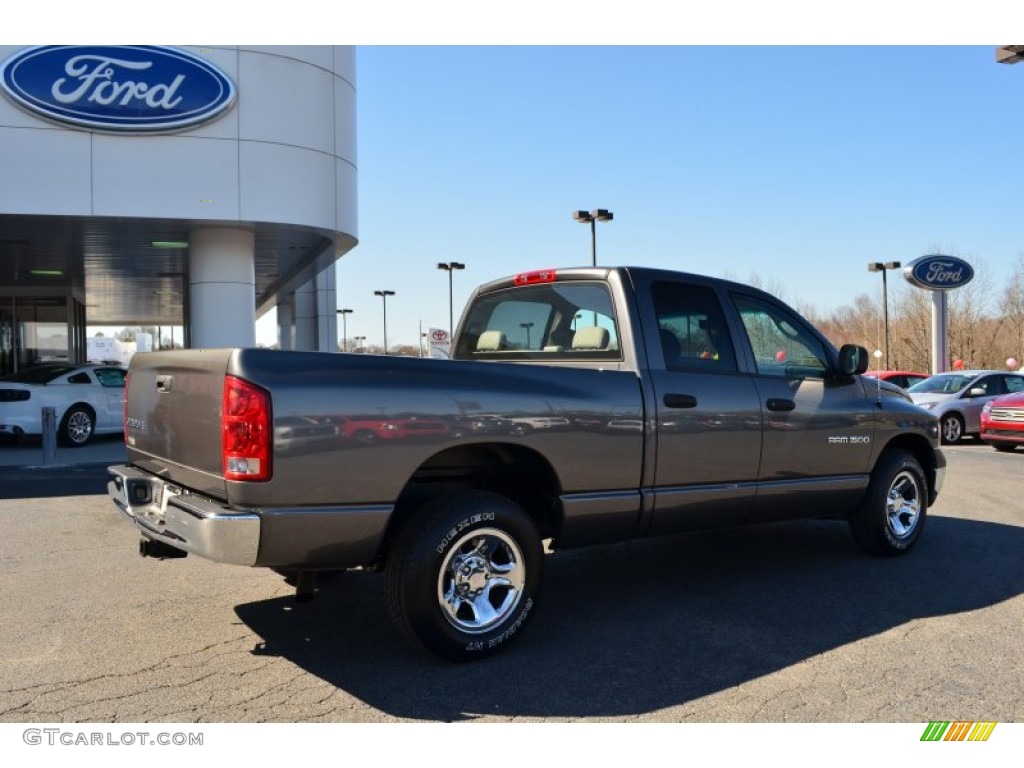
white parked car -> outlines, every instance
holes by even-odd
[[[95,434],[120,433],[123,429],[123,408],[126,369],[117,366],[105,365],[81,365],[56,363],[35,366],[0,378],[0,436],[42,435],[42,408],[54,407],[60,443],[74,447],[85,445]]]

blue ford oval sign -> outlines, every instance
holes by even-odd
[[[960,287],[971,281],[974,275],[974,270],[967,262],[955,257],[935,254],[923,256],[908,264],[903,270],[904,277],[915,286],[928,290],[937,291],[944,291]]]
[[[150,132],[173,131],[211,120],[231,107],[236,95],[234,84],[226,75],[207,61],[179,50],[160,46],[40,46],[20,51],[0,65],[0,86],[9,97],[25,108],[53,120],[97,130],[116,132]]]

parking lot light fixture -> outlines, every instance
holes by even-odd
[[[573,214],[573,218],[580,223],[589,223],[591,228],[591,265],[597,267],[596,246],[596,222],[601,221],[605,222],[613,220],[614,214],[610,211],[606,209],[595,209],[591,211],[576,210]]]
[[[337,314],[341,316],[343,327],[343,335],[342,352],[348,352],[347,337],[347,315],[353,312],[353,310],[348,308],[336,309]]]
[[[389,290],[375,290],[374,294],[382,297],[383,309],[383,346],[384,354],[388,355],[387,338],[386,305],[388,295],[389,296],[394,296],[396,292]]]
[[[524,322],[519,325],[525,330],[526,336],[526,349],[530,350],[531,346],[531,330],[534,326],[534,322]]]
[[[445,263],[437,263],[437,269],[448,271],[449,293],[449,326],[448,330],[450,339],[454,334],[453,290],[453,281],[452,276],[454,271],[465,269],[465,264],[453,261]]]
[[[887,271],[901,268],[901,262],[893,261],[889,262],[872,262],[867,265],[870,272],[881,272],[883,283],[884,346],[885,352],[885,370],[889,370],[889,327],[888,312],[887,289]]]

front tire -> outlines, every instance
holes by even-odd
[[[883,454],[873,470],[866,494],[850,518],[850,529],[855,541],[861,549],[870,554],[881,556],[895,556],[909,551],[920,537],[926,520],[928,496],[928,489],[921,465],[913,455],[904,451],[894,450]]]
[[[495,654],[520,634],[534,610],[543,568],[543,548],[537,528],[527,514],[509,499],[489,492],[474,491],[443,495],[425,503],[401,529],[388,560],[384,578],[387,607],[394,622],[408,639],[440,657],[455,662],[473,661]]]
[[[964,436],[964,420],[959,414],[951,413],[942,417],[940,428],[942,440],[942,444],[956,444],[962,441]]]
[[[74,405],[66,412],[61,422],[59,433],[60,440],[63,445],[71,447],[81,447],[88,443],[93,435],[95,424],[95,418],[91,409],[81,405]]]

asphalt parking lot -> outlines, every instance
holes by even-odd
[[[979,443],[947,448],[949,470],[945,489],[929,517],[923,539],[909,556],[885,561],[860,554],[841,523],[811,522],[665,538],[549,555],[544,587],[534,625],[507,653],[480,664],[450,666],[405,646],[386,618],[379,575],[348,572],[324,584],[316,601],[296,605],[290,588],[273,572],[214,564],[194,558],[160,562],[137,557],[135,531],[106,498],[103,463],[0,468],[0,597],[7,617],[0,625],[0,722],[394,722],[398,721],[833,722],[1024,721],[1024,664],[1019,646],[1024,619],[1024,508],[1019,502],[1024,450],[1002,455]]]

